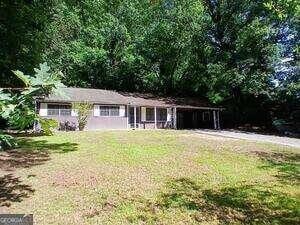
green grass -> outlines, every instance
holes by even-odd
[[[276,145],[258,143],[206,136],[183,131],[107,131],[105,132],[80,132],[58,133],[54,136],[46,137],[18,137],[19,148],[8,152],[0,152],[0,213],[34,213],[35,224],[300,224],[300,194],[299,175],[300,149],[292,148]]]

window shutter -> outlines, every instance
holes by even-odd
[[[121,117],[125,117],[125,106],[120,106],[119,109],[119,116]]]
[[[40,103],[40,107],[39,114],[41,116],[47,116],[47,103]]]
[[[94,116],[100,116],[100,109],[99,105],[94,105]]]
[[[77,110],[73,109],[71,111],[71,116],[75,116],[73,117],[78,116]]]
[[[141,121],[146,121],[146,107],[141,107]]]

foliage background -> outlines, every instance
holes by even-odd
[[[228,125],[250,123],[267,124],[275,117],[288,117],[291,112],[299,107],[299,5],[296,0],[269,0],[265,1],[237,0],[119,0],[112,1],[106,0],[53,0],[49,1],[35,0],[5,0],[0,2],[0,86],[9,87],[19,87],[23,84],[13,76],[11,70],[18,69],[30,74],[33,68],[41,62],[45,61],[55,70],[65,73],[64,84],[68,86],[102,88],[126,91],[151,92],[162,95],[173,95],[206,97],[213,103],[220,103],[228,108]]]

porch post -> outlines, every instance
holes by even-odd
[[[136,129],[137,116],[136,113],[137,113],[136,110],[136,106],[134,106],[134,129]]]
[[[157,109],[158,108],[154,107],[154,119],[155,125],[155,129],[157,129]]]
[[[127,129],[131,128],[130,127],[130,123],[129,125],[130,121],[130,117],[129,119],[130,114],[130,110],[129,112],[130,106],[128,105],[126,106],[127,108],[126,112],[127,110],[126,114],[127,112]]]
[[[216,125],[218,125],[218,129],[222,129],[220,127],[220,110],[217,111],[218,124]]]
[[[173,109],[173,128],[176,129],[177,129],[177,111],[175,106]]]
[[[217,125],[216,116],[216,112],[217,111],[213,110],[213,117],[214,129],[217,129]]]
[[[37,122],[35,119],[33,126],[33,131],[36,132],[37,130]],[[38,113],[37,106],[37,101],[35,98],[34,103],[35,109],[35,113]]]

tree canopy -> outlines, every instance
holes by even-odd
[[[296,105],[299,101],[299,25],[300,7],[296,0],[121,0],[84,0],[80,1],[64,0],[43,1],[39,0],[4,0],[0,5],[1,10],[0,71],[1,86],[18,86],[22,84],[12,75],[11,70],[18,69],[27,72],[40,62],[45,60],[53,69],[62,71],[65,75],[63,81],[66,86],[101,88],[127,91],[150,92],[165,95],[182,95],[206,97],[213,103],[227,103],[234,108],[241,110],[241,106],[250,99],[256,99],[257,105],[270,101],[287,102],[292,100]]]

